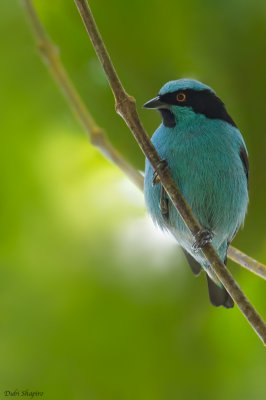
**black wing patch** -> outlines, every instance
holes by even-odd
[[[249,165],[248,156],[245,148],[243,147],[245,146],[241,146],[239,155],[243,165],[244,170],[246,175],[247,181],[247,186],[249,186]]]

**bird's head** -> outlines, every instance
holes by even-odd
[[[144,104],[144,108],[156,109],[160,111],[163,120],[163,124],[167,127],[175,127],[179,120],[185,118],[186,120],[194,117],[198,114],[204,115],[206,118],[223,120],[236,127],[236,125],[228,114],[222,101],[218,98],[213,90],[208,86],[198,81],[190,79],[179,79],[181,80],[171,81],[165,84],[160,90],[158,96]]]

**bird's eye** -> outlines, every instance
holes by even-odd
[[[184,102],[186,99],[186,95],[184,93],[180,93],[176,95],[178,96],[176,97],[178,102]]]

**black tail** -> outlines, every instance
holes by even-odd
[[[209,296],[210,300],[213,305],[217,307],[219,306],[223,306],[226,308],[231,308],[235,305],[232,299],[229,294],[224,287],[222,288],[221,288],[215,284],[207,274],[206,274],[208,286]],[[185,250],[183,248],[183,251],[185,255],[191,269],[193,273],[197,276],[201,272],[202,268],[200,264]]]
[[[211,303],[215,306],[223,306],[226,308],[230,308],[234,307],[234,302],[224,287],[220,287],[216,285],[206,273],[206,275],[208,286],[209,296]]]

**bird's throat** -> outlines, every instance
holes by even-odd
[[[171,127],[171,128],[176,126],[176,118],[172,112],[169,109],[161,108],[159,111],[162,117],[163,123],[163,125],[167,127]]]

